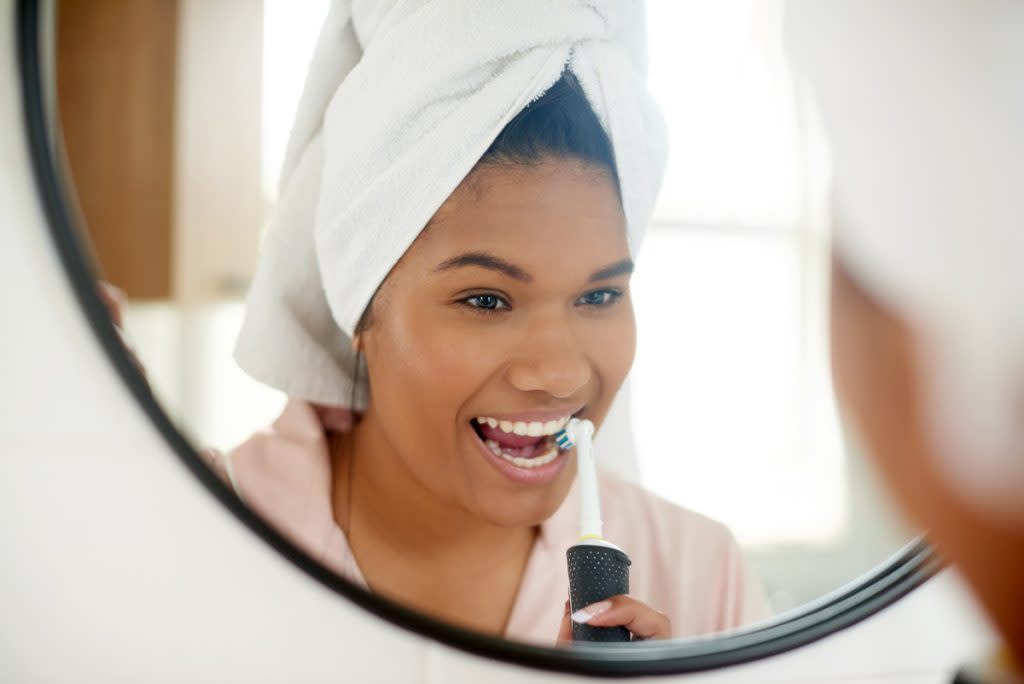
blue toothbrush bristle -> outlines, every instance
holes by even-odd
[[[564,429],[555,434],[555,440],[560,450],[567,450],[575,446],[565,430]]]

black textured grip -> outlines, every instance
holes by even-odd
[[[570,609],[574,612],[591,604],[629,591],[629,567],[631,563],[627,555],[620,550],[602,545],[580,543],[567,549],[568,570],[570,590]],[[572,622],[573,640],[608,642],[630,641],[630,633],[625,627],[596,627]]]

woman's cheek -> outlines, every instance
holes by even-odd
[[[628,297],[620,303],[618,315],[608,322],[600,334],[601,344],[594,345],[595,358],[599,359],[599,372],[604,382],[612,386],[603,389],[613,395],[621,385],[633,364],[636,351],[636,324],[631,301]]]
[[[440,380],[454,387],[460,387],[465,391],[464,401],[479,390],[487,381],[496,367],[500,366],[504,343],[498,331],[474,326],[454,326],[452,327],[439,327],[431,342],[434,365],[433,371]]]
[[[435,313],[408,318],[410,324],[398,326],[391,333],[397,347],[395,354],[401,358],[401,365],[408,380],[442,393],[453,392],[461,395],[451,399],[461,405],[488,378],[496,357],[500,355],[501,336],[496,326],[458,320],[458,317]]]
[[[596,368],[599,384],[600,398],[596,405],[592,406],[592,416],[602,423],[632,366],[635,357],[636,343],[636,328],[631,308],[624,306],[621,315],[608,322],[600,333],[595,333],[595,338],[599,338],[601,343],[593,346],[591,358],[595,359]]]

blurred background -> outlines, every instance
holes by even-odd
[[[784,67],[778,6],[775,2],[649,0],[650,87],[663,108],[672,140],[665,186],[633,280],[640,344],[629,387],[637,458],[618,470],[670,500],[722,521],[733,530],[759,575],[776,612],[794,608],[860,576],[894,553],[912,537],[881,500],[872,474],[836,415],[828,371],[826,307],[828,252],[827,194],[829,159],[810,106]],[[167,412],[198,445],[229,448],[275,418],[285,397],[245,377],[230,358],[264,225],[276,197],[280,163],[305,73],[328,2],[324,0],[63,0],[59,5],[57,66],[59,107],[77,199],[102,277],[126,292],[125,328]]]

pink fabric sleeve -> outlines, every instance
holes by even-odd
[[[331,470],[327,441],[323,425],[313,406],[305,402],[293,400],[288,402],[283,412],[269,428],[259,431],[226,455],[224,472],[229,475],[237,494],[243,502],[316,559],[322,560],[328,546],[337,532],[331,508]]]

